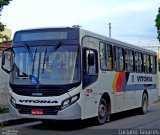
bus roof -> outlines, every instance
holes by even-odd
[[[88,36],[96,38],[104,41],[105,42],[111,43],[116,45],[125,46],[123,47],[128,47],[135,50],[135,49],[141,51],[148,53],[158,54],[157,53],[157,52],[147,49],[143,48],[139,46],[134,45],[127,43],[126,43],[122,41],[117,40],[112,38],[110,38],[106,36],[92,32],[84,29],[79,30],[83,33],[85,33],[86,36]]]
[[[80,29],[81,34],[82,33],[85,33],[85,36],[89,36],[105,41],[103,42],[108,42],[114,44],[120,45],[121,46],[128,47],[130,48],[139,50],[144,52],[149,53],[157,54],[157,52],[147,49],[143,48],[139,46],[134,45],[127,43],[126,43],[122,41],[121,41],[111,38],[108,37],[100,34],[98,34],[94,32],[89,31],[85,29],[78,27],[45,27],[47,28],[43,27],[44,28],[40,27],[42,28],[37,28],[25,29],[17,31],[17,32],[32,31],[36,30],[36,31],[40,30],[44,30],[59,29]]]

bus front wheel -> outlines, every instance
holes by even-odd
[[[98,112],[97,123],[101,125],[105,123],[107,119],[109,114],[108,113],[108,106],[105,99],[103,98],[101,98],[98,109]]]
[[[141,110],[141,114],[146,114],[147,113],[148,103],[148,97],[146,93],[144,93],[142,97],[142,106],[140,112]]]

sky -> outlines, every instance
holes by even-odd
[[[70,27],[74,25],[79,25],[83,28],[102,35],[109,36],[109,24],[110,22],[112,27],[111,32],[112,38],[124,41],[128,40],[133,41],[147,40],[154,41],[156,40],[157,34],[155,23],[156,16],[158,13],[158,9],[160,6],[160,0],[12,0],[9,6],[4,7],[0,20],[6,24],[8,28],[12,29],[12,36],[15,31],[22,29],[42,27],[63,27],[68,26]]]

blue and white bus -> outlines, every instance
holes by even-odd
[[[45,120],[62,120],[85,119],[95,117],[99,124],[104,124],[105,122],[110,120],[110,115],[119,112],[136,108],[139,108],[143,114],[147,112],[147,106],[158,99],[157,80],[157,54],[155,52],[119,41],[76,27],[67,27],[63,28],[54,28],[32,29],[17,31],[14,35],[11,47],[3,51],[2,56],[2,63],[1,68],[11,75],[9,83],[10,88],[9,95],[9,106],[10,114],[15,117],[26,118],[31,118]],[[7,52],[11,52],[10,61],[10,68],[6,68],[5,58]]]

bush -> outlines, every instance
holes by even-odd
[[[8,107],[0,107],[0,113],[8,113],[9,111]]]

